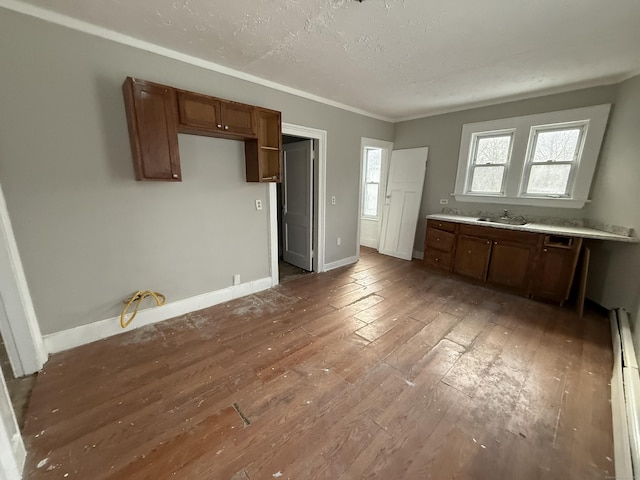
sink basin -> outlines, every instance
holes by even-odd
[[[484,217],[476,219],[479,221],[491,223],[496,223],[508,225],[517,225],[519,226],[527,224],[526,220],[516,217],[509,219],[505,219],[501,218],[495,219]]]

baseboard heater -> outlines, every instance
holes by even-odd
[[[610,310],[610,317],[614,357],[614,363],[611,384],[611,398],[614,440],[615,467],[616,479],[623,480],[640,478],[640,374],[633,344],[628,312],[623,309]]]

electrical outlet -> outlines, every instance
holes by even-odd
[[[240,278],[240,274],[235,274],[233,277],[233,285],[239,285],[241,282]]]
[[[340,246],[341,244],[341,237],[337,237],[337,245]]]
[[[334,205],[336,204],[336,198],[335,196],[331,196],[331,204]]]
[[[447,205],[448,203],[448,199],[440,199],[440,204],[443,205]]]
[[[256,210],[262,210],[262,201],[259,199],[258,198],[255,202]]]

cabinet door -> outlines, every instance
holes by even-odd
[[[540,254],[533,281],[532,290],[533,296],[554,300],[560,302],[564,302],[568,297],[573,280],[578,252],[576,249],[566,249],[549,247],[545,247]]]
[[[455,273],[485,281],[491,249],[491,242],[490,240],[463,235],[459,235],[456,244],[456,248],[453,267]]]
[[[453,244],[455,240],[455,234],[427,226],[425,240],[425,244],[427,248],[432,249],[448,252],[452,251]]]
[[[254,114],[255,107],[248,105],[232,102],[226,102],[222,101],[220,104],[221,108],[223,131],[226,133],[255,137]]]
[[[257,139],[249,139],[245,140],[245,150],[246,176],[247,182],[281,182],[283,169],[282,154],[281,112],[255,107],[255,118],[257,125]]]
[[[180,91],[178,94],[178,104],[180,125],[186,132],[195,129],[204,132],[220,132],[223,128],[220,110],[220,101],[212,97],[188,92]]]
[[[488,273],[487,281],[493,284],[511,289],[518,292],[527,293],[529,285],[532,266],[532,262],[535,256],[535,247],[513,243],[498,241],[493,241]]]
[[[181,181],[181,176],[179,158],[176,106],[177,102],[175,90],[169,87],[133,79],[129,77],[125,81],[123,88],[128,124],[136,177],[137,180],[158,180]]]

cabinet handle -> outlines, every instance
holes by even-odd
[[[549,250],[545,248],[545,249],[542,250],[545,252],[547,252]]]
[[[435,260],[435,262],[438,262],[439,260],[440,259],[436,257]]]
[[[440,238],[436,238],[436,241],[439,242],[440,240]]]
[[[227,126],[226,124],[224,127],[225,130],[228,130],[229,128],[228,124]]]
[[[498,242],[496,241],[495,240],[494,245],[498,245]]]
[[[217,128],[220,128],[218,129],[222,128],[222,125],[221,124],[217,124]]]
[[[178,174],[172,174],[172,178],[177,179],[178,178]]]
[[[490,244],[491,242],[490,241],[486,241],[486,244]]]
[[[442,227],[442,224],[440,223],[437,224],[439,225],[437,226]]]

